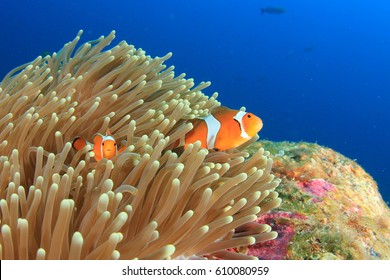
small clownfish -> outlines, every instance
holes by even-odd
[[[185,135],[184,139],[181,139],[178,146],[184,146],[185,150],[188,145],[197,141],[201,141],[201,147],[203,148],[219,150],[225,150],[237,147],[246,142],[256,135],[260,131],[263,126],[262,120],[254,114],[243,111],[233,110],[222,106],[213,110],[210,115],[202,119],[197,119],[193,121],[193,129]]]
[[[95,155],[94,157],[96,161],[100,161],[103,158],[110,159],[112,158],[127,148],[123,147],[118,150],[116,141],[108,129],[105,136],[99,133],[96,133],[93,140],[94,144],[91,143],[82,138],[78,137],[75,138],[72,145],[77,150],[84,148],[87,144],[94,148],[92,150]]]

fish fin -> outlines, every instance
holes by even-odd
[[[124,150],[128,147],[124,146],[119,149],[117,154],[119,154],[124,151]]]
[[[76,137],[73,141],[72,144],[73,148],[74,148],[78,151],[85,147],[88,143],[87,141],[80,137]]]
[[[102,156],[95,153],[94,157],[96,161],[98,161],[102,160],[103,157]]]
[[[93,140],[95,145],[98,144],[100,145],[101,143],[102,145],[102,141],[104,136],[102,134],[98,133],[97,132],[94,136]]]
[[[95,156],[96,161],[100,161],[103,157],[103,150],[102,146],[103,142],[103,135],[99,133],[96,133],[94,136],[93,140],[94,142],[93,151],[95,155],[94,158]]]

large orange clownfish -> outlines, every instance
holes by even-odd
[[[94,157],[96,161],[100,161],[103,158],[110,159],[112,158],[127,148],[123,147],[118,150],[116,140],[111,134],[108,129],[105,136],[99,133],[96,133],[93,138],[94,144],[91,143],[80,137],[76,137],[73,142],[73,146],[77,151],[83,148],[87,145],[91,146],[95,156]]]
[[[256,135],[260,131],[263,126],[262,120],[254,114],[243,111],[233,110],[222,106],[213,110],[210,115],[202,119],[197,119],[193,121],[193,129],[185,135],[184,139],[181,139],[178,146],[184,146],[185,150],[188,145],[197,141],[201,141],[201,147],[203,148],[219,150],[225,150],[237,147],[246,142]]]

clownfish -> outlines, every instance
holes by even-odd
[[[256,135],[264,125],[261,119],[255,115],[244,111],[234,110],[222,106],[213,110],[210,115],[201,119],[197,119],[192,122],[194,128],[186,134],[183,139],[179,140],[178,146],[184,146],[185,150],[188,146],[188,145],[197,141],[201,141],[201,147],[204,148],[218,150],[225,150],[237,147],[246,142]]]
[[[108,129],[105,136],[99,133],[95,133],[93,140],[94,144],[91,143],[82,138],[78,137],[74,138],[72,146],[77,150],[83,149],[86,145],[90,145],[95,155],[94,157],[96,161],[100,161],[103,158],[110,159],[112,158],[127,148],[123,147],[118,150],[116,141]]]

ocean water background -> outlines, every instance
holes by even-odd
[[[177,74],[185,73],[197,83],[210,80],[213,84],[203,92],[209,95],[219,91],[219,99],[223,105],[233,108],[245,107],[263,119],[264,127],[260,134],[260,138],[275,141],[309,141],[329,147],[355,160],[376,179],[384,200],[390,201],[390,22],[390,2],[385,0],[370,1],[302,0],[289,1],[275,0],[216,0],[114,1],[32,1],[0,1],[1,20],[0,27],[0,77],[18,65],[25,63],[44,53],[57,51],[67,42],[73,39],[80,29],[84,30],[81,42],[95,39],[114,30],[118,31],[116,43],[122,40],[144,49],[150,56],[162,56],[171,51],[174,57],[167,61],[167,65],[175,65]],[[287,12],[278,15],[261,13],[261,7],[283,7]]]

